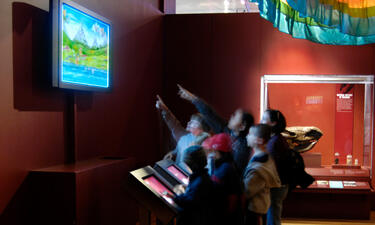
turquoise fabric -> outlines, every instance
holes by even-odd
[[[339,29],[339,31],[343,33],[348,34],[355,36],[360,36],[375,35],[375,18],[373,14],[375,14],[375,9],[371,8],[349,8],[348,5],[335,1],[331,1],[333,5],[327,4],[321,4],[319,0],[287,0],[289,6],[299,12],[300,17],[311,17],[316,21],[327,26]]]
[[[282,32],[289,34],[295,38],[306,39],[317,43],[335,45],[361,45],[375,43],[375,35],[369,35],[361,36],[351,35],[350,32],[345,33],[341,32],[343,26],[337,26],[327,23],[320,23],[323,21],[318,21],[306,15],[301,16],[301,13],[279,0],[250,0],[258,3],[260,14],[260,16],[269,21]],[[367,33],[371,33],[374,28],[372,25]],[[351,29],[356,29],[353,25]],[[361,33],[365,33],[367,31],[362,31]]]

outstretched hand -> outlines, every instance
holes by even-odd
[[[165,111],[168,111],[168,108],[160,97],[159,95],[155,96],[157,97],[156,106],[157,109]]]
[[[193,94],[187,90],[183,88],[183,87],[178,84],[177,85],[179,89],[179,92],[178,93],[180,97],[191,102],[197,99],[197,97]]]
[[[173,189],[174,193],[177,193],[175,194],[180,195],[184,193],[186,189],[184,185],[180,184],[178,184],[174,186]]]
[[[168,153],[164,156],[163,160],[169,159],[170,160],[174,160],[175,158],[174,154],[172,151]]]
[[[166,197],[169,198],[173,199],[174,197],[175,196],[167,191],[163,191],[161,194]]]

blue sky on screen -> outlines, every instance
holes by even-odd
[[[66,11],[65,18],[63,21],[63,29],[71,40],[75,39],[77,34],[79,33],[80,29],[82,29],[88,46],[91,47],[103,47],[107,45],[109,40],[108,36],[109,30],[109,25],[76,9],[64,3],[62,9]]]

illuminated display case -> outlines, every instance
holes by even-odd
[[[307,172],[315,178],[315,182],[306,189],[298,188],[288,195],[283,208],[283,216],[291,217],[358,219],[370,219],[371,203],[370,197],[372,192],[371,182],[372,178],[373,148],[374,75],[264,75],[261,80],[260,116],[268,108],[280,110],[285,116],[287,123],[287,131],[283,133],[290,147],[300,152],[304,160]]]
[[[291,147],[301,152],[306,165],[306,171],[315,177],[319,182],[314,183],[310,188],[352,189],[356,187],[363,189],[370,189],[369,183],[372,177],[373,145],[373,118],[374,86],[373,75],[281,75],[263,75],[261,82],[261,115],[267,108],[278,109],[285,115],[287,122],[287,128],[290,132],[284,134]],[[310,132],[321,134],[314,137],[309,136]]]

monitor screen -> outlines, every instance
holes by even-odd
[[[148,185],[162,197],[169,203],[171,204],[175,204],[174,203],[173,199],[165,194],[166,193],[171,196],[174,196],[174,194],[163,184],[154,176],[153,175],[146,178],[144,178],[145,183]]]
[[[339,189],[343,188],[343,184],[342,181],[329,181],[329,187],[332,188],[341,188]]]
[[[52,0],[54,4],[52,5],[53,23],[53,73],[53,85],[57,87],[72,89],[87,90],[109,90],[111,83],[111,28],[111,24],[109,20],[69,0]]]
[[[177,168],[173,165],[172,165],[167,168],[169,172],[170,172],[178,179],[184,184],[187,185],[189,182],[189,177],[183,173]]]

